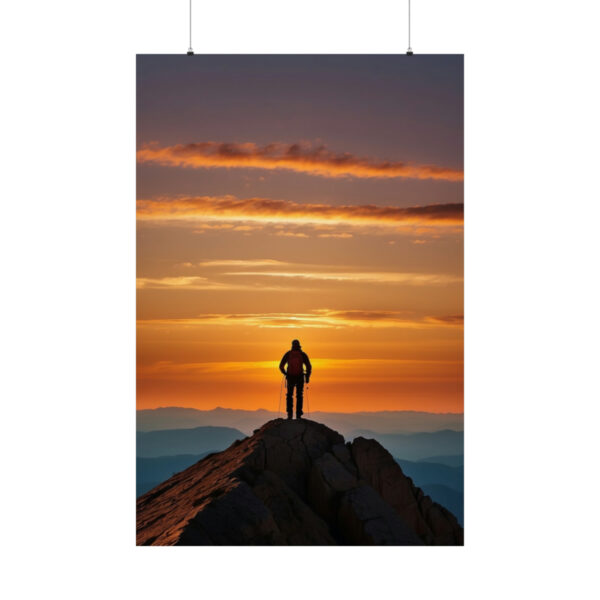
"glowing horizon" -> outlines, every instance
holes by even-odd
[[[207,408],[196,409],[193,407],[188,407],[169,405],[162,405],[151,408],[136,409],[139,410],[153,410],[175,408],[191,408],[205,412],[209,412],[217,410],[243,410],[249,412],[278,412],[277,410],[261,407],[249,410],[235,407],[225,407],[218,405]],[[360,410],[362,411],[348,411],[342,412],[338,411],[330,414],[340,414],[344,415],[359,414],[379,414],[389,412],[415,412],[436,415],[463,415],[463,412],[458,413],[454,412],[415,411],[411,410],[391,410],[369,411]],[[330,411],[314,410],[313,413],[332,412]]]

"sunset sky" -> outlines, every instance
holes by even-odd
[[[312,411],[408,410],[463,412],[463,56],[301,56],[148,56],[137,57],[137,297],[138,409],[162,406],[217,407],[277,410],[281,379],[277,364],[293,339],[299,338],[314,367],[308,395]]]

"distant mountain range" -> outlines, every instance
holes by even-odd
[[[451,467],[447,465],[436,463],[411,461],[396,459],[396,461],[401,467],[404,474],[412,478],[416,485],[421,486],[431,484],[442,484],[458,491],[462,492],[464,485],[464,467]]]
[[[463,453],[458,455],[449,455],[433,456],[425,458],[420,459],[419,462],[429,462],[442,464],[453,467],[460,467],[464,466],[464,457]]]
[[[147,457],[138,457],[136,461],[136,497],[155,487],[170,477],[194,464],[209,454],[209,452],[197,455],[193,454],[187,454],[171,456]]]
[[[425,432],[406,434],[395,433],[391,434],[380,433],[373,431],[362,429],[353,431],[345,437],[351,440],[357,437],[363,437],[376,440],[397,458],[414,461],[429,458],[436,455],[462,455],[464,450],[464,436],[462,431],[444,430],[432,432]]]
[[[225,427],[215,427],[208,426],[186,429],[169,429],[145,432],[136,432],[137,457],[158,457],[188,454],[198,455],[213,451],[223,450],[231,445],[234,441],[243,439],[247,435],[236,429]]]
[[[310,419],[322,423],[346,436],[355,430],[362,429],[385,433],[431,432],[446,429],[463,431],[463,413],[432,413],[413,411],[387,411],[344,413],[324,412],[311,412]],[[137,431],[192,428],[203,426],[215,426],[235,428],[249,435],[268,421],[279,417],[276,412],[259,409],[254,411],[237,409],[217,408],[210,410],[203,410],[179,407],[165,407],[154,409],[137,410]]]

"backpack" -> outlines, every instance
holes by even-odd
[[[288,361],[287,374],[290,375],[302,375],[303,371],[303,353],[299,350],[291,350],[289,353],[287,363]]]

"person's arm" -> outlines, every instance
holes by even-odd
[[[288,359],[289,351],[284,354],[284,355],[281,360],[279,366],[279,370],[283,373],[281,374],[286,375],[286,373],[285,366],[288,361]]]
[[[312,370],[312,366],[309,359],[307,354],[303,352],[303,361],[306,367],[306,382],[308,383],[309,380],[311,375]]]

